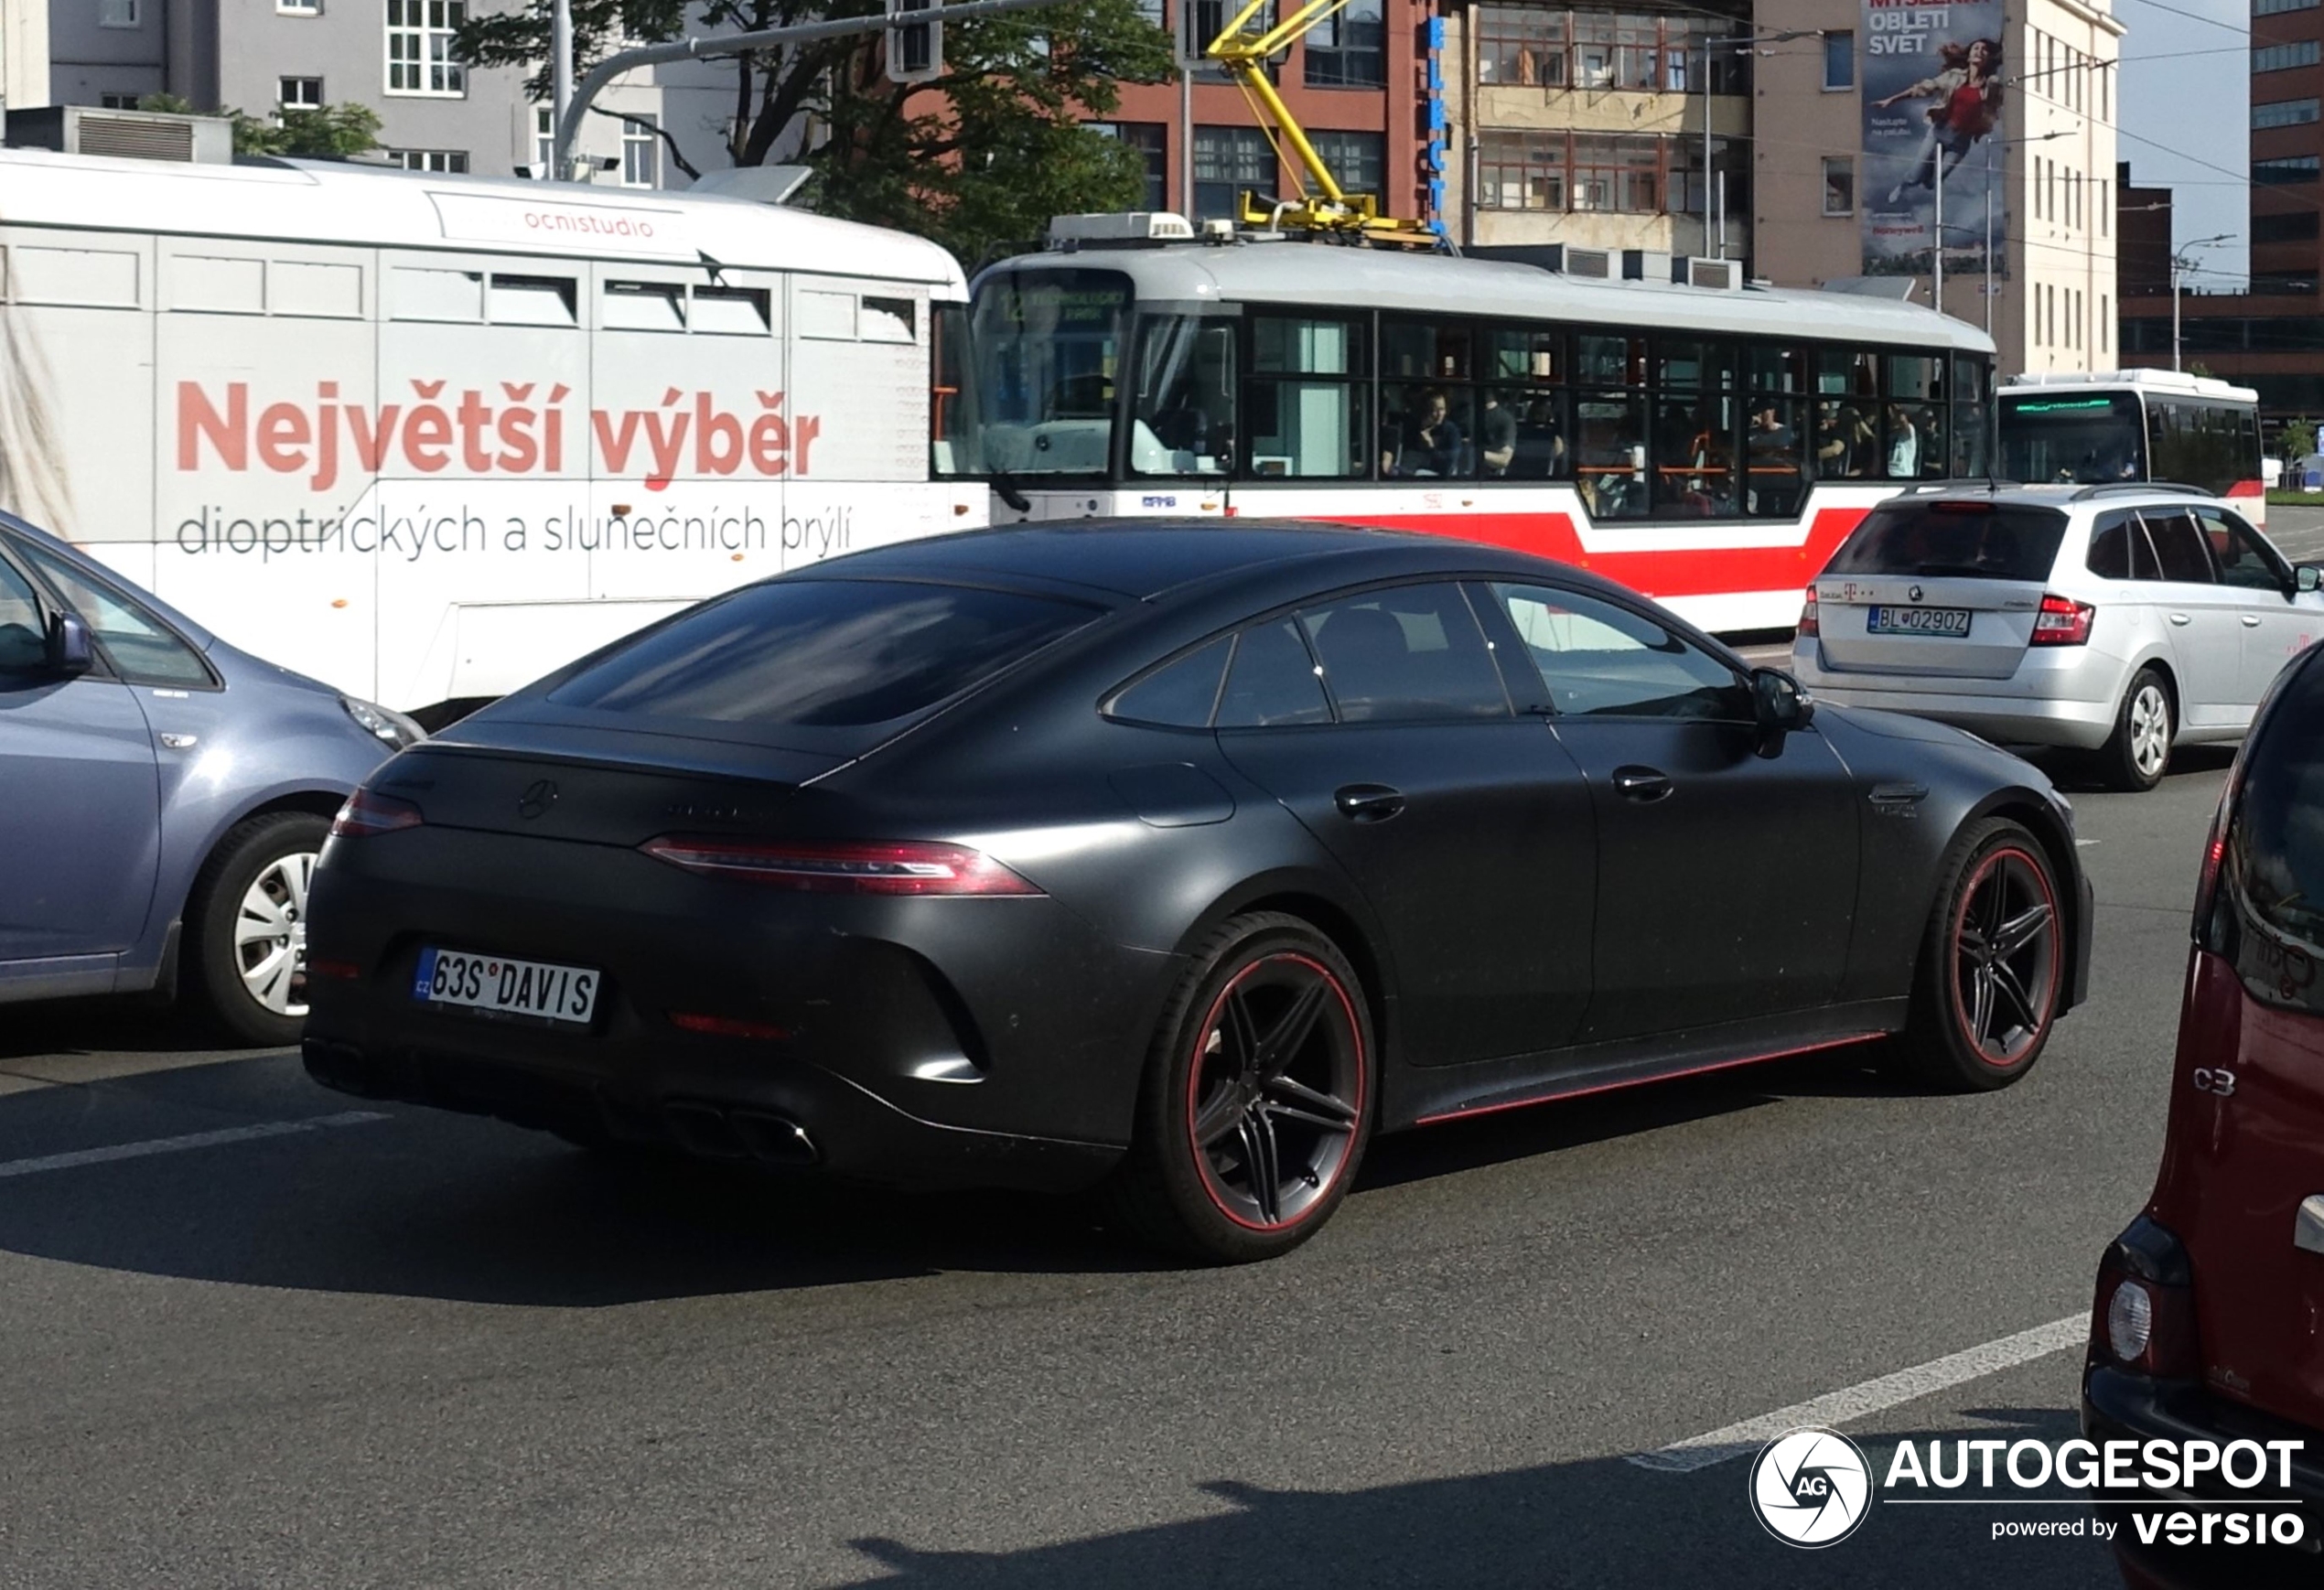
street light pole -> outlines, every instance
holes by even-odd
[[[1710,64],[1714,38],[1706,30],[1703,36],[1701,89],[1704,101],[1702,189],[1704,249],[1707,254],[1713,249],[1713,113]],[[1717,41],[1725,48],[1745,52],[1758,46],[1826,36],[1826,29],[1795,29]],[[1726,258],[1724,183],[1718,184],[1716,258]]]
[[[574,93],[574,46],[572,30],[571,0],[554,0],[551,23],[552,113],[552,133],[562,124]],[[567,180],[571,172],[561,167],[547,175],[551,180]]]
[[[2214,236],[2192,241],[2174,251],[2170,261],[2171,270],[2170,284],[2173,311],[2172,321],[2172,369],[2174,372],[2181,371],[2181,280],[2185,272],[2195,267],[2188,256],[2194,248],[2233,241],[2234,234],[2219,234]]]

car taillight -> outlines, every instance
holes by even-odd
[[[769,843],[697,836],[662,836],[640,847],[646,854],[688,870],[800,891],[905,896],[1037,896],[1042,891],[987,855],[967,847],[940,843]]]
[[[414,802],[360,790],[346,801],[333,819],[329,832],[333,837],[353,837],[371,835],[424,825],[425,818],[421,809]]]
[[[2193,915],[2193,931],[2199,940],[2202,938],[2215,901],[2228,841],[2232,805],[2235,793],[2235,782],[2233,777],[2222,790],[2205,843]]]
[[[2042,598],[2031,638],[2030,644],[2059,646],[2086,644],[2090,639],[2095,610],[2093,605],[2073,601],[2068,597],[2046,594]]]
[[[2097,1359],[2134,1372],[2166,1379],[2192,1379],[2199,1371],[2196,1328],[2190,1275],[2184,1252],[2175,1237],[2144,1216],[2111,1245],[2100,1270],[2093,1308],[2092,1348]]]
[[[1809,586],[1806,589],[1802,611],[1798,621],[1797,637],[1805,638],[1820,636],[1820,623],[1817,594],[1814,586]]]

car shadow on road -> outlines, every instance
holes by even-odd
[[[1787,1590],[1824,1585],[1905,1590],[1955,1590],[1967,1585],[2040,1585],[2046,1590],[2100,1590],[2120,1585],[2104,1547],[2084,1535],[1993,1541],[1994,1521],[2036,1515],[2071,1524],[2087,1515],[2084,1507],[1910,1507],[1876,1502],[1856,1533],[1815,1552],[1782,1544],[1762,1528],[1747,1499],[1750,1460],[1744,1457],[1683,1476],[1646,1470],[1616,1456],[1338,1492],[1293,1490],[1225,1479],[1201,1486],[1213,1510],[1186,1521],[1007,1552],[931,1551],[887,1537],[850,1542],[879,1566],[848,1590],[1179,1590],[1198,1585],[1221,1590],[1345,1583],[1377,1590],[1595,1590],[1716,1586],[1722,1590]],[[2071,1414],[2059,1410],[2007,1409],[1982,1412],[1971,1436],[2063,1441],[2077,1434]],[[1901,1434],[1865,1443],[1877,1479]],[[1962,1436],[1964,1431],[1910,1431],[1915,1442]]]
[[[0,1007],[0,1068],[12,1059],[100,1054],[209,1054],[258,1052],[239,1049],[216,1021],[185,1004],[173,1007],[148,997],[129,996],[46,1001]]]
[[[54,1170],[12,1179],[0,1204],[0,1250],[102,1268],[260,1286],[419,1296],[542,1307],[597,1307],[691,1295],[769,1292],[954,1272],[1129,1274],[1189,1267],[1106,1230],[1097,1197],[1049,1198],[994,1192],[929,1195],[838,1186],[667,1155],[582,1151],[522,1128],[408,1107],[383,1106],[353,1123]],[[1375,1144],[1353,1195],[1777,1104],[1787,1095],[1895,1091],[1848,1048],[1397,1134]],[[105,1105],[67,1088],[0,1100],[0,1119],[24,1142],[49,1137],[36,1111],[76,1130],[69,1149],[120,1140],[87,1133],[91,1110],[170,1111],[134,1129],[136,1138],[343,1113],[348,1101],[310,1088],[291,1056],[263,1056],[113,1083]]]
[[[2017,753],[2044,772],[2060,790],[2073,794],[2119,792],[2103,779],[2094,757],[2058,749],[2018,747]],[[2222,771],[2232,764],[2239,748],[2238,743],[2182,745],[2172,749],[2166,779]]]

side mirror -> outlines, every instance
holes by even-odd
[[[2313,564],[2297,564],[2294,571],[2296,592],[2303,594],[2315,592],[2324,587],[2324,566]]]
[[[1778,669],[1763,668],[1754,671],[1751,678],[1756,720],[1763,736],[1773,741],[1784,734],[1804,728],[1813,718],[1813,704],[1795,678]]]
[[[90,631],[81,617],[69,613],[60,613],[51,617],[47,639],[47,661],[50,672],[64,677],[76,677],[89,672],[93,666],[94,653]]]

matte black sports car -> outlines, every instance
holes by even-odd
[[[1346,1193],[1372,1133],[1893,1033],[1931,1077],[1964,1089],[2000,1088],[2026,1073],[2086,982],[2091,913],[2066,804],[2031,767],[1958,731],[1873,712],[1814,709],[1787,675],[1746,665],[1654,605],[1577,570],[1472,543],[1369,531],[1212,523],[1010,529],[889,546],[739,589],[586,658],[393,759],[341,812],[312,891],[307,1068],[329,1087],[493,1114],[590,1143],[652,1142],[895,1183],[1069,1188],[1103,1182],[1122,1221],[1153,1240],[1217,1260],[1265,1257],[1311,1235]]]

